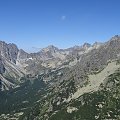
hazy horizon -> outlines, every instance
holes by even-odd
[[[38,47],[24,48],[26,49],[22,48],[19,48],[17,44],[12,42],[8,42],[5,40],[0,40],[1,41],[3,41],[7,43],[8,44],[13,44],[17,45],[18,49],[23,49],[25,52],[32,53],[38,52],[45,48],[50,47],[48,46],[53,46],[58,48],[59,49],[68,49],[72,47],[79,46],[79,47],[82,46],[87,43],[91,45],[92,45],[97,42],[100,43],[104,43],[108,41],[113,37],[116,36],[115,34],[114,36],[112,36],[108,39],[104,41],[93,41],[93,43],[85,42],[81,44],[74,44],[71,46],[62,48],[62,47],[57,46],[53,44],[48,44],[45,46],[40,48],[40,46],[38,49]],[[118,36],[119,36],[119,35],[118,34]]]

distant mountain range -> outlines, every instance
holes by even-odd
[[[120,118],[120,68],[120,36],[116,35],[108,41],[104,43],[100,43],[96,42],[92,45],[88,43],[86,43],[81,46],[74,46],[70,48],[66,49],[60,49],[52,45],[42,49],[38,52],[34,53],[28,53],[21,49],[18,49],[15,44],[8,44],[3,41],[0,41],[0,97],[2,98],[0,101],[0,106],[2,106],[0,110],[0,120],[12,120],[12,118],[20,120],[97,120],[119,120]]]

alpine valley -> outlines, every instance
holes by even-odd
[[[86,43],[81,46],[74,46],[70,48],[66,49],[60,49],[52,45],[42,49],[38,52],[34,53],[28,53],[23,50],[18,48],[15,44],[8,44],[3,41],[0,41],[0,120],[120,120],[120,36],[116,35],[104,43],[100,43],[96,42],[92,45],[88,43]]]

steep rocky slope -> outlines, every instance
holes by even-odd
[[[0,41],[0,74],[1,86],[1,90],[7,90],[14,87],[16,84],[16,83],[20,82],[20,77],[24,76],[24,74],[22,70],[18,67],[16,67],[16,63],[18,51],[19,51],[16,45],[14,44],[8,44],[2,41]]]

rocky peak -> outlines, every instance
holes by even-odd
[[[92,46],[93,48],[97,48],[101,45],[103,44],[99,42],[95,42]]]
[[[84,43],[82,47],[86,49],[87,48],[91,47],[91,44],[87,43]]]
[[[112,37],[110,41],[120,40],[118,39],[120,39],[120,36],[118,35],[114,35],[116,36]]]
[[[44,52],[42,51],[46,52],[50,51],[48,52],[54,52],[60,50],[58,48],[52,45],[50,45],[47,47],[42,49],[41,51]]]
[[[81,47],[77,45],[76,45],[72,48],[75,49],[80,49]]]
[[[110,39],[111,40],[107,42],[107,46],[108,45],[115,47],[119,47],[120,43],[120,36],[118,35],[116,35]]]
[[[53,45],[50,45],[46,48],[51,49],[59,49]]]
[[[22,49],[20,49],[17,56],[17,59],[25,59],[29,57],[29,54]]]
[[[1,56],[6,58],[10,61],[14,63],[16,63],[17,55],[19,50],[18,49],[16,45],[12,43],[13,44],[8,44],[2,41],[0,41],[0,52]]]

